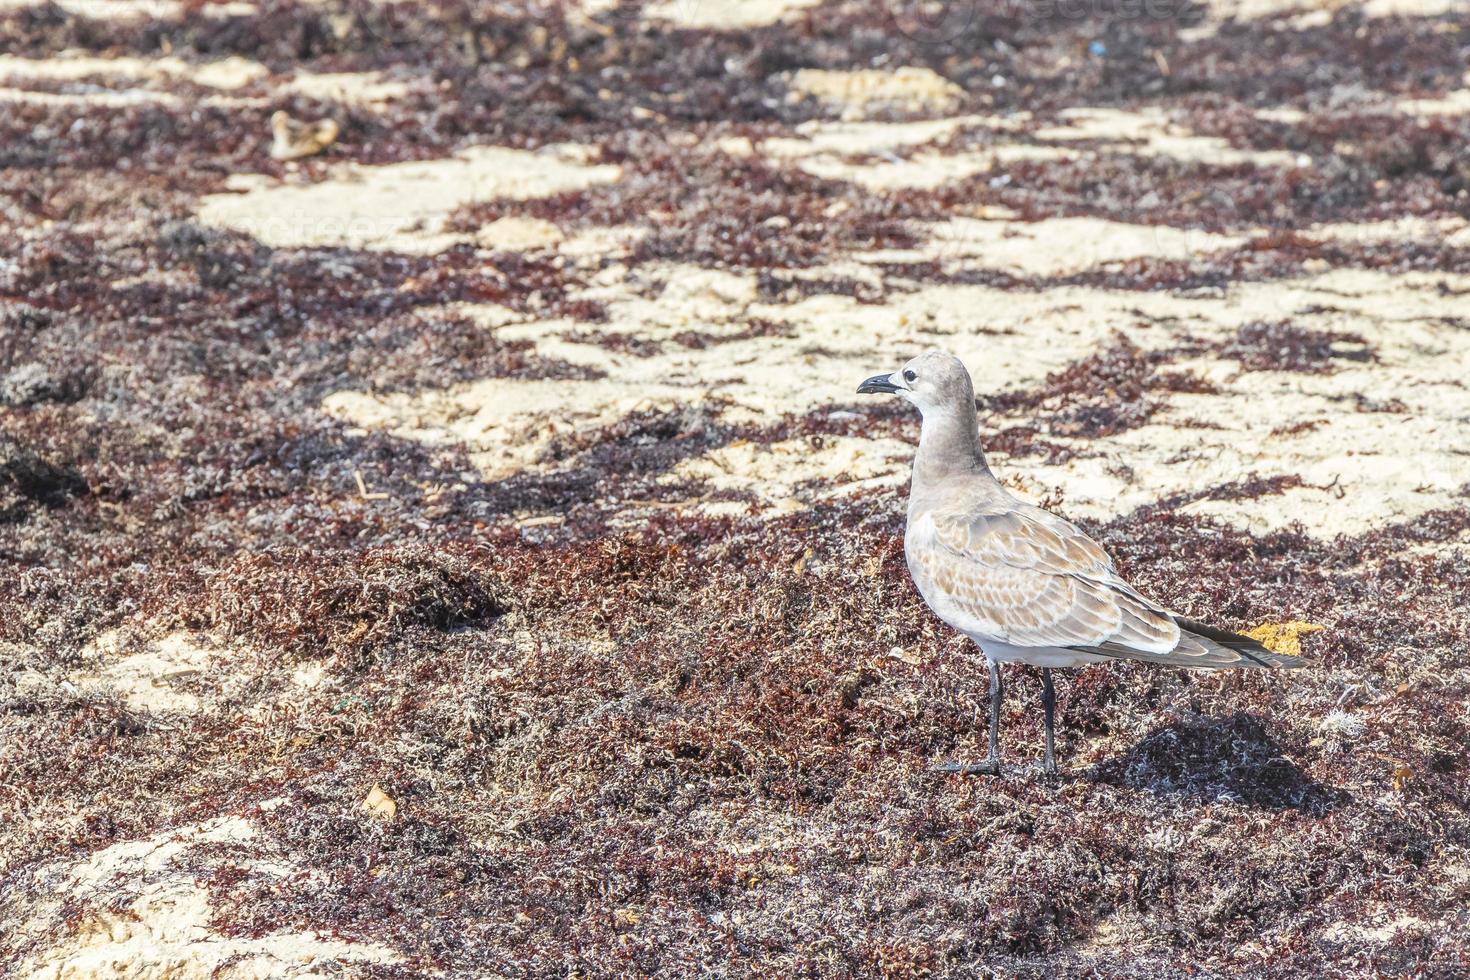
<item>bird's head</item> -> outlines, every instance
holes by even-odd
[[[869,378],[859,386],[858,393],[865,394],[887,393],[898,394],[914,404],[926,415],[934,410],[964,410],[973,414],[974,396],[970,375],[961,361],[949,352],[935,349],[923,353],[909,361],[898,371]]]

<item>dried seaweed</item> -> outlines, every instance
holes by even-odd
[[[194,224],[195,204],[240,169],[285,174],[264,152],[269,113],[323,108],[259,85],[245,107],[10,103],[0,123],[0,228],[12,233],[0,283],[0,973],[96,911],[80,899],[35,919],[57,888],[52,873],[105,847],[225,815],[257,828],[248,850],[191,853],[186,871],[210,892],[216,932],[246,938],[293,929],[387,945],[404,958],[359,975],[941,976],[1462,975],[1468,961],[1463,859],[1470,842],[1464,637],[1470,629],[1470,509],[1454,506],[1329,542],[1294,528],[1259,535],[1178,510],[1192,500],[1243,500],[1306,485],[1291,474],[1200,488],[1090,527],[1144,593],[1233,629],[1290,618],[1328,625],[1302,642],[1313,669],[1288,678],[1095,665],[1062,682],[1064,781],[1034,779],[1041,734],[1035,673],[1013,669],[1003,722],[1013,773],[999,780],[944,780],[930,765],[980,749],[985,667],[917,599],[902,558],[902,500],[866,489],[785,517],[710,516],[662,505],[703,493],[670,477],[682,461],[744,438],[760,444],[827,435],[917,438],[917,421],[900,406],[866,403],[736,426],[717,400],[685,410],[636,408],[609,423],[554,435],[535,470],[484,480],[464,449],[351,430],[319,410],[329,391],[440,391],[469,379],[595,377],[449,311],[460,302],[498,304],[622,356],[802,333],[796,317],[646,336],[593,332],[608,310],[581,294],[589,272],[546,256],[454,249],[437,256],[269,247]],[[823,3],[780,25],[741,31],[648,30],[631,2],[587,18],[557,4],[263,2],[248,14],[190,4],[168,21],[101,22],[46,4],[0,12],[0,48],[24,56],[92,52],[256,57],[277,72],[390,70],[429,84],[372,112],[348,109],[334,159],[367,164],[440,157],[469,144],[583,143],[627,172],[621,184],[532,202],[486,201],[456,216],[465,230],[510,213],[546,217],[566,229],[632,223],[649,231],[629,260],[758,269],[762,304],[833,292],[865,301],[951,281],[1014,289],[1191,290],[1338,268],[1467,271],[1466,250],[1431,241],[1346,243],[1299,233],[1312,224],[1465,215],[1464,117],[1417,121],[1373,101],[1443,95],[1463,84],[1466,26],[1456,16],[1364,19],[1348,6],[1308,28],[1268,16],[1198,33],[1200,4],[953,4],[938,21],[881,5]],[[1029,110],[1038,129],[1064,106],[1164,104],[1181,124],[1241,148],[1307,153],[1313,167],[1269,169],[1103,152],[1084,161],[1033,161],[935,190],[881,194],[722,151],[724,137],[784,137],[829,108],[786,98],[784,71],[925,65],[963,87],[962,111]],[[1229,232],[1271,229],[1239,248],[1175,259],[1143,258],[1054,278],[918,263],[872,265],[875,283],[815,268],[859,250],[923,245],[928,224],[986,205]],[[1206,346],[1145,349],[1121,338],[1031,387],[984,400],[988,447],[1061,463],[1094,438],[1157,421],[1170,393],[1210,390],[1175,361]],[[189,684],[197,712],[151,712],[69,681],[105,662],[96,640],[116,628],[140,646],[183,628],[215,652]],[[1324,373],[1377,355],[1361,337],[1269,321],[1207,348],[1247,369]],[[399,805],[391,822],[358,807],[375,784]],[[1263,120],[1255,108],[1300,107],[1300,126]],[[1377,939],[1352,931],[1387,910],[1393,927]],[[1364,396],[1344,410],[1406,409]]]

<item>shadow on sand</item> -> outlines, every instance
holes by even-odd
[[[1319,783],[1282,755],[1280,746],[1257,717],[1243,712],[1219,719],[1204,718],[1179,722],[1154,730],[1124,754],[1094,766],[1088,776],[1094,781],[1137,788],[1159,795],[1177,795],[1205,801],[1230,800],[1257,807],[1274,810],[1295,810],[1319,816],[1337,809],[1351,799],[1347,792]]]

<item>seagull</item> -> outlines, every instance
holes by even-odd
[[[940,771],[1000,775],[999,732],[1003,663],[1023,663],[1041,667],[1045,736],[1044,772],[1055,776],[1053,670],[1118,659],[1194,668],[1240,667],[1275,669],[1303,667],[1301,658],[1274,653],[1255,640],[1181,617],[1140,594],[1122,578],[1105,550],[1073,524],[1010,493],[994,476],[981,449],[972,379],[961,361],[947,352],[932,349],[908,362],[900,371],[868,378],[857,388],[860,394],[895,393],[915,405],[922,414],[921,436],[914,460],[904,543],[907,564],[920,595],[941,620],[973,640],[986,658],[990,685],[989,757],[982,763],[947,763]]]

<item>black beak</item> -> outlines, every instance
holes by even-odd
[[[901,390],[898,386],[892,383],[890,379],[891,375],[887,373],[871,377],[864,381],[856,391],[861,394],[895,393]]]

